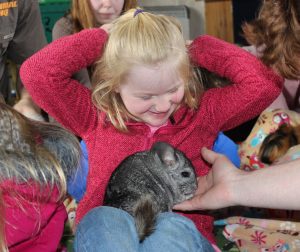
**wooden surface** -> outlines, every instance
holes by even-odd
[[[206,34],[212,35],[222,39],[229,42],[234,42],[233,21],[232,0],[205,0],[205,22]]]

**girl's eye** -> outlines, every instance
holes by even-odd
[[[142,100],[150,100],[151,98],[151,96],[144,96],[140,97]]]
[[[177,92],[178,88],[178,87],[175,88],[169,91],[169,93],[173,93]]]

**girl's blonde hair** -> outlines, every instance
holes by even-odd
[[[97,23],[92,11],[90,4],[90,0],[72,0],[71,9],[71,18],[73,25],[73,32],[76,33],[84,29],[96,27]],[[121,14],[132,8],[138,7],[137,6],[137,0],[124,0],[124,4],[123,9]]]
[[[76,137],[61,127],[53,124],[39,122],[33,121],[25,117],[7,105],[0,102],[0,198],[5,194],[10,195],[19,205],[20,209],[27,210],[22,207],[22,202],[27,201],[12,188],[7,188],[7,182],[14,184],[26,184],[28,187],[39,188],[40,193],[33,199],[28,200],[29,204],[32,201],[38,212],[38,202],[47,202],[50,198],[48,190],[56,188],[60,191],[56,202],[61,202],[64,198],[66,194],[66,178],[72,176],[79,164],[81,152],[79,143]],[[4,223],[3,214],[0,217],[0,232],[4,233]],[[0,249],[4,247],[4,235],[0,234]],[[5,211],[5,203],[2,199],[0,202],[0,211]]]
[[[200,84],[196,82],[189,59],[185,42],[179,22],[174,18],[161,15],[156,15],[136,9],[132,9],[127,12],[116,20],[111,28],[109,37],[105,47],[104,53],[96,65],[93,77],[93,89],[92,98],[94,103],[98,108],[106,113],[109,119],[116,128],[122,131],[128,131],[125,122],[131,119],[138,121],[138,118],[136,118],[127,111],[117,90],[131,68],[136,65],[144,65],[149,66],[164,62],[168,63],[171,61],[175,63],[175,67],[185,84],[185,92],[183,102],[192,109],[197,108],[199,98],[201,91]]]
[[[258,17],[254,21],[244,24],[242,28],[243,28],[244,35],[247,41],[251,44],[262,48],[261,60],[267,65],[273,67],[284,77],[288,79],[300,79],[300,63],[299,59],[300,55],[300,2],[297,0],[264,0],[260,9]]]

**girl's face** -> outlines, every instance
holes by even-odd
[[[90,0],[91,7],[94,15],[97,21],[100,25],[110,23],[115,19],[120,16],[121,13],[124,5],[124,0]]]
[[[117,91],[120,95],[127,110],[133,115],[150,126],[157,127],[164,125],[170,116],[176,109],[182,101],[184,94],[184,85],[183,81],[178,74],[174,63],[166,62],[155,65],[157,66],[150,66],[136,65],[131,68],[125,80],[120,86]]]

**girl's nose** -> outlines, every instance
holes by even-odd
[[[105,7],[110,7],[112,5],[112,1],[114,0],[102,0],[102,6]]]
[[[156,102],[155,105],[155,110],[158,112],[167,112],[169,109],[171,105],[171,104],[170,100],[166,97],[159,97]]]

